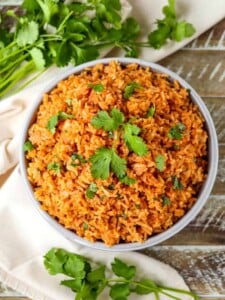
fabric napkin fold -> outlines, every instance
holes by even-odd
[[[175,270],[164,264],[149,257],[136,253],[119,253],[94,251],[71,242],[63,237],[50,226],[40,215],[33,206],[24,189],[18,166],[18,150],[20,138],[20,132],[29,109],[37,93],[50,83],[56,75],[59,76],[72,67],[60,69],[52,67],[39,78],[28,88],[0,102],[0,230],[0,281],[4,282],[21,293],[30,297],[34,300],[70,300],[74,299],[73,293],[59,285],[60,277],[50,276],[43,267],[43,255],[52,247],[60,247],[88,256],[109,266],[114,256],[121,258],[136,265],[140,273],[159,281],[163,284],[181,288],[187,287],[183,280]],[[225,17],[225,0],[217,0],[216,4],[210,0],[181,0],[177,2],[178,12],[182,17],[195,25],[197,31],[193,39]],[[142,23],[143,37],[149,31],[152,21],[161,18],[161,8],[167,2],[163,0],[130,0],[133,10],[132,14]],[[141,53],[141,57],[147,60],[156,61],[168,55],[182,47],[192,39],[177,43],[169,43],[162,50],[144,49]],[[131,299],[155,299],[148,296],[135,296]],[[102,299],[108,299],[107,294],[103,294]],[[183,300],[187,300],[191,297],[182,297]],[[161,300],[167,298],[162,296]]]

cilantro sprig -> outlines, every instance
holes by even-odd
[[[183,295],[189,295],[193,300],[197,300],[199,299],[198,295],[190,291],[161,285],[150,278],[137,278],[137,267],[134,265],[130,265],[120,259],[115,257],[111,264],[111,270],[114,275],[113,277],[109,277],[107,268],[104,264],[100,264],[87,258],[87,257],[58,248],[51,248],[44,256],[44,265],[50,275],[62,274],[67,277],[61,281],[60,284],[70,289],[76,294],[75,299],[84,300],[90,299],[97,300],[105,288],[109,288],[109,295],[112,300],[128,300],[128,296],[133,293],[141,295],[153,294],[156,300],[160,299],[160,294],[172,299],[181,300]],[[88,229],[88,225],[86,224],[85,228]]]
[[[55,0],[23,0],[22,5],[23,12],[22,15],[12,10],[0,12],[0,27],[1,37],[0,60],[0,98],[8,92],[20,81],[29,78],[20,88],[26,86],[46,69],[53,65],[60,67],[70,64],[77,65],[98,58],[102,49],[112,47],[120,48],[124,51],[126,56],[133,57],[138,57],[140,48],[145,47],[161,48],[169,39],[179,41],[193,35],[195,31],[193,25],[183,20],[179,20],[175,10],[175,0],[168,0],[168,5],[163,8],[164,19],[157,21],[157,29],[149,34],[147,40],[142,42],[138,41],[141,31],[140,25],[136,19],[130,17],[123,21],[121,16],[122,12],[122,8],[121,1],[117,0],[110,1],[102,0],[91,0],[83,2],[57,1]],[[127,100],[133,93],[139,87],[137,83],[131,83],[126,89],[124,95]],[[9,32],[6,25],[9,17],[14,20],[15,26],[14,30]],[[104,89],[100,84],[93,87],[96,92],[100,92]]]
[[[164,15],[164,19],[158,20],[156,22],[157,25],[157,29],[150,33],[148,36],[149,46],[150,44],[153,48],[158,49],[162,47],[167,41],[169,39],[179,42],[186,38],[188,38],[192,36],[196,31],[193,25],[183,20],[181,21],[178,20],[175,8],[175,0],[168,0],[168,5],[164,6],[162,10],[162,11]]]

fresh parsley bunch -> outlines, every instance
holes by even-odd
[[[62,67],[70,64],[77,65],[98,58],[101,50],[105,48],[116,47],[124,50],[126,56],[133,57],[137,57],[140,47],[152,47],[157,49],[161,47],[166,43],[168,39],[179,41],[194,34],[195,30],[193,26],[185,21],[179,22],[176,15],[175,6],[175,0],[169,0],[168,5],[163,8],[165,19],[157,21],[157,29],[149,34],[147,41],[139,42],[138,38],[140,34],[140,24],[133,18],[129,18],[123,22],[121,18],[121,5],[120,0],[93,0],[69,2],[65,2],[61,0],[24,0],[22,4],[22,10],[20,14],[14,12],[14,10],[0,11],[0,98],[13,88],[16,92],[15,85],[30,75],[29,79],[19,85],[20,89],[27,85],[45,70],[52,65],[56,65]],[[10,22],[15,24],[14,30],[8,30],[7,25]],[[135,88],[139,87],[133,85],[128,88],[127,94]]]
[[[112,300],[127,300],[130,294],[133,293],[140,295],[154,294],[156,300],[159,300],[160,294],[165,295],[170,299],[181,300],[182,295],[188,295],[196,300],[199,299],[197,295],[192,292],[171,287],[168,287],[158,284],[149,278],[137,278],[137,268],[133,265],[129,265],[125,262],[117,258],[111,263],[111,270],[114,275],[113,277],[107,277],[108,272],[105,265],[93,262],[86,257],[57,248],[52,248],[44,255],[44,265],[45,267],[51,275],[63,274],[67,277],[59,283],[69,288],[76,293],[75,300],[96,300],[103,290],[107,287],[109,288],[109,295]],[[180,297],[176,296],[180,294]]]

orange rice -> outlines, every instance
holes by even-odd
[[[207,133],[202,115],[190,99],[188,91],[177,82],[171,82],[166,74],[160,74],[134,64],[125,67],[113,60],[109,65],[99,64],[80,73],[58,83],[57,87],[44,96],[37,113],[37,118],[30,128],[28,138],[35,148],[26,153],[28,177],[33,187],[36,199],[41,202],[41,207],[65,227],[73,231],[78,235],[90,241],[101,241],[110,246],[123,242],[143,242],[151,236],[164,231],[178,221],[192,206],[195,202],[207,172]],[[110,112],[112,108],[117,108],[122,111],[125,116],[126,122],[131,122],[141,128],[140,134],[148,148],[148,153],[142,157],[129,150],[122,138],[115,131],[113,138],[104,129],[96,129],[91,125],[90,121],[99,111],[104,110]],[[127,174],[132,178],[137,179],[135,183],[128,186],[120,182],[112,172],[106,180],[92,178],[89,159],[99,147],[113,147],[117,151],[118,155],[127,160]],[[74,117],[59,121],[55,133],[51,133],[46,126],[51,117],[62,111]],[[179,123],[184,124],[185,128],[181,140],[168,138],[169,129]],[[136,89],[129,99],[123,98],[125,87],[132,82],[138,82],[142,88]],[[89,185],[94,182],[98,185],[98,189],[93,199],[89,199],[86,195],[86,191]],[[163,171],[158,170],[155,161],[157,155],[163,155],[165,159],[165,167]],[[74,152],[82,155],[87,162],[74,164],[71,157]],[[101,83],[105,89],[101,92],[95,92],[91,85]],[[52,163],[60,164],[60,171],[49,170],[47,166]],[[179,179],[183,189],[175,189],[173,181],[174,176]],[[145,117],[151,106],[155,107],[154,117]],[[164,203],[165,195],[170,202]]]

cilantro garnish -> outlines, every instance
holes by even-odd
[[[83,229],[84,231],[88,230],[89,227],[87,223],[84,222],[83,225]],[[65,284],[65,280],[63,285],[70,287],[71,287],[71,286],[67,286],[69,285]],[[74,288],[74,283],[72,283],[72,288],[73,286]],[[81,283],[79,279],[78,281],[80,283]]]
[[[170,198],[165,195],[163,195],[162,198],[162,202],[163,206],[166,206],[171,204],[171,202]]]
[[[152,107],[151,105],[146,115],[147,118],[152,117],[154,116],[155,112],[155,106],[152,105]]]
[[[100,92],[104,91],[105,87],[104,89],[104,85],[100,84],[89,84],[88,86],[94,90],[96,92]]]
[[[183,188],[183,186],[181,182],[178,178],[177,176],[172,176],[173,188],[173,189],[178,190],[182,190]]]
[[[164,170],[165,166],[165,156],[163,155],[157,155],[155,158],[156,168],[161,172]]]
[[[50,132],[54,134],[56,131],[56,126],[57,126],[59,121],[62,120],[70,119],[74,117],[73,116],[68,114],[64,112],[60,112],[56,115],[53,115],[49,120],[46,127],[47,127],[47,128]]]
[[[81,255],[57,248],[51,248],[44,256],[44,265],[50,275],[63,274],[64,276],[60,284],[67,287],[76,293],[76,299],[83,300],[91,299],[93,300],[97,300],[105,288],[109,288],[109,294],[112,300],[126,300],[130,294],[134,293],[140,295],[154,294],[155,300],[160,299],[160,296],[166,295],[167,298],[176,299],[181,299],[183,295],[188,295],[194,300],[198,300],[199,298],[196,294],[188,290],[177,289],[177,288],[160,285],[150,278],[145,277],[140,279],[137,275],[137,268],[135,265],[131,265],[116,257],[114,259],[111,263],[111,272],[106,272],[106,266]],[[88,224],[84,222],[83,227],[84,231],[88,229]],[[180,294],[180,298],[176,298],[178,294]],[[111,274],[112,271],[113,277]]]
[[[182,139],[183,133],[186,127],[185,126],[183,123],[178,123],[178,124],[170,128],[168,135],[169,138],[171,139],[175,139],[179,140]]]
[[[168,0],[168,5],[164,6],[163,9],[164,19],[158,20],[156,21],[157,27],[157,29],[150,33],[148,36],[149,45],[156,49],[158,49],[162,47],[167,41],[169,39],[179,42],[185,38],[191,37],[195,32],[196,31],[193,25],[185,21],[178,21],[178,19],[176,15],[175,4],[175,0]]]
[[[97,184],[93,182],[93,183],[90,184],[86,191],[86,194],[87,198],[91,199],[94,198],[95,195],[98,189]]]
[[[124,121],[124,117],[123,113],[119,110],[115,108],[113,108],[110,113],[109,115],[107,111],[99,111],[96,116],[95,116],[91,119],[91,123],[96,129],[100,129],[101,128],[107,131],[112,132],[118,128],[123,122]]]
[[[90,158],[91,166],[91,173],[94,179],[95,178],[100,178],[104,180],[108,178],[110,173],[110,169],[118,178],[125,176],[126,172],[126,160],[120,158],[114,150],[110,148],[102,147],[97,150]]]
[[[52,162],[47,165],[47,170],[52,170],[56,172],[56,173],[60,173],[61,169],[61,165],[59,163],[55,162]]]
[[[139,83],[135,82],[132,82],[128,84],[125,88],[123,96],[125,99],[129,99],[132,96],[136,89],[141,89],[142,87]]]
[[[133,151],[135,153],[140,156],[145,156],[143,155],[147,154],[148,149],[146,144],[145,144],[143,139],[137,135],[140,133],[140,128],[137,126],[132,124],[126,123],[124,126],[124,135],[123,137],[129,149]]]
[[[147,47],[160,48],[170,39],[178,41],[193,35],[195,31],[193,25],[183,20],[179,21],[176,15],[175,6],[175,0],[168,0],[168,5],[163,8],[164,19],[157,21],[157,29],[150,33],[146,41],[140,42],[138,39],[141,33],[141,27],[136,19],[129,17],[124,21],[122,18],[122,10],[121,1],[117,0],[93,0],[82,2],[50,0],[23,0],[22,4],[23,14],[9,10],[1,14],[2,21],[0,25],[2,47],[0,51],[0,97],[4,95],[9,91],[19,82],[31,76],[25,85],[29,84],[35,77],[38,70],[40,75],[44,69],[56,64],[59,68],[70,64],[77,65],[100,57],[100,50],[112,47],[116,47],[124,50],[126,56],[133,57],[138,57],[140,48]],[[4,19],[9,16],[15,20],[15,32],[7,32],[4,27]],[[133,93],[139,87],[137,83],[131,83],[126,89],[124,93],[125,99],[128,99]],[[98,84],[93,87],[96,92],[100,92],[104,89],[101,84]],[[52,28],[51,33],[48,28]],[[25,86],[21,84],[21,89]]]
[[[72,161],[77,160],[81,163],[82,163],[82,164],[87,162],[87,161],[82,155],[77,153],[73,153],[71,156],[71,159],[74,160]]]
[[[23,151],[25,152],[30,151],[34,149],[34,147],[30,140],[28,140],[24,143],[23,147]]]

